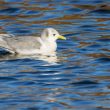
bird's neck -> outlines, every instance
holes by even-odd
[[[57,46],[56,41],[51,41],[47,39],[42,39],[41,37],[41,43],[43,47],[43,49],[44,47],[46,51],[56,51]]]

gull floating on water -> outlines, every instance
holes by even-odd
[[[0,34],[0,47],[3,48],[10,53],[14,54],[27,55],[35,54],[50,55],[56,51],[57,47],[57,45],[56,40],[59,39],[65,40],[66,38],[58,33],[59,32],[52,28],[47,28],[42,31],[44,32],[42,32],[40,37],[32,36],[17,36],[15,37],[14,35],[10,34]]]

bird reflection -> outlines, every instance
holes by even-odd
[[[57,63],[58,61],[58,59],[56,53],[52,54],[52,56],[40,55],[20,55],[16,54],[15,56],[15,54],[11,54],[7,52],[0,52],[0,61],[9,60],[23,59],[27,58],[35,60],[40,60],[45,61],[49,63]]]

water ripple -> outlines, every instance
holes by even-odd
[[[109,26],[110,14],[110,2],[107,0],[77,0],[61,1],[55,0],[53,1],[49,0],[43,1],[45,0],[0,0],[0,33],[8,33],[18,35],[39,35],[44,28],[49,27],[53,27],[57,29],[62,35],[66,36],[67,40],[63,41],[58,41],[58,47],[57,51],[56,56],[52,57],[46,56],[27,56],[11,55],[0,48],[0,109],[3,110],[67,110],[89,110],[87,109],[94,110],[110,109],[110,103],[109,105],[110,95],[110,68],[109,70],[110,64],[110,42],[110,31]]]

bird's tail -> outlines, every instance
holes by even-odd
[[[8,46],[5,40],[4,39],[4,34],[0,34],[0,47],[7,48]]]
[[[8,44],[5,40],[5,37],[7,37],[7,34],[0,34],[0,48],[2,48],[11,53],[12,53],[12,49],[10,48]]]

